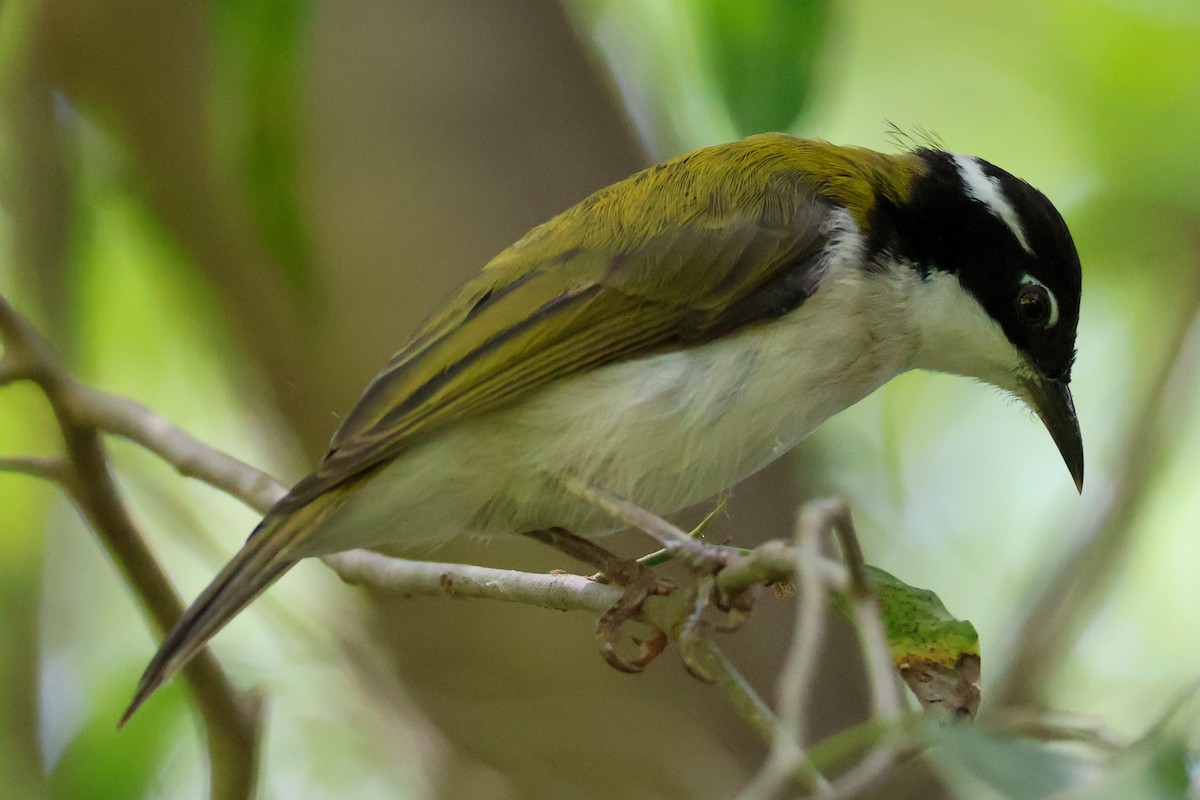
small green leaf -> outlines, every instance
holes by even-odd
[[[952,716],[974,716],[979,704],[980,651],[977,632],[969,621],[957,619],[950,614],[935,593],[906,584],[887,572],[868,565],[865,570],[878,599],[891,657],[902,678],[925,707],[939,707]],[[846,597],[836,594],[832,599],[833,605],[845,614],[851,616]]]

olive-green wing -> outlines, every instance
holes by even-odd
[[[610,363],[710,341],[739,328],[785,314],[813,292],[831,206],[801,182],[769,180],[737,188],[750,193],[754,202],[724,195],[695,198],[674,211],[656,205],[665,195],[659,185],[642,188],[632,179],[592,198],[534,231],[496,259],[416,335],[372,383],[341,426],[318,470],[295,487],[278,510],[295,509],[336,485],[387,462],[424,437],[454,420],[500,407],[554,381]]]

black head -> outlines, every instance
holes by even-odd
[[[1081,268],[1075,245],[1062,217],[1046,197],[1032,186],[986,161],[937,150],[920,150],[917,154],[928,168],[915,182],[906,202],[879,201],[871,219],[871,250],[881,262],[900,260],[919,270],[927,283],[945,282],[948,275],[997,324],[1019,360],[1003,366],[1000,378],[987,364],[974,371],[960,366],[965,358],[944,354],[957,368],[1012,390],[1028,400],[1046,423],[1079,484],[1082,480],[1082,448],[1068,388],[1073,360],[1081,294]],[[958,329],[958,338],[944,337],[960,350],[967,324]],[[955,309],[939,308],[937,313],[952,316]]]
[[[1060,213],[1041,192],[1007,172],[981,159],[924,149],[918,153],[928,163],[928,172],[917,180],[907,204],[880,203],[872,227],[879,247],[925,271],[954,273],[965,290],[972,294],[1012,341],[1046,377],[1068,382],[1074,357],[1081,289],[1081,268],[1074,242]]]

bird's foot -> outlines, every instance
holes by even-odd
[[[604,573],[600,579],[621,586],[623,590],[621,597],[598,621],[596,632],[597,641],[602,656],[609,665],[620,671],[630,673],[640,672],[654,660],[668,645],[668,636],[664,631],[641,618],[642,605],[650,596],[671,594],[675,588],[673,583],[660,578],[650,569],[634,561],[625,561],[620,567],[620,577]],[[618,648],[624,638],[623,631],[630,622],[638,623],[650,629],[647,638],[633,635],[629,637],[638,648],[636,657],[627,659],[620,654]]]
[[[640,672],[664,650],[668,642],[667,633],[644,620],[641,615],[643,602],[650,596],[671,594],[676,587],[672,582],[661,578],[648,567],[635,560],[623,558],[586,539],[559,528],[526,533],[531,538],[549,545],[598,570],[593,580],[621,587],[623,591],[621,597],[599,620],[596,633],[601,654],[609,665],[621,671],[631,673]],[[647,637],[629,636],[637,647],[637,654],[631,658],[624,658],[619,652],[626,626],[631,622],[647,626],[651,630]]]
[[[703,646],[714,632],[721,633],[738,631],[745,622],[753,608],[758,592],[750,590],[731,595],[721,592],[716,583],[716,572],[701,577],[693,592],[691,610],[684,622],[678,637],[681,658],[687,671],[698,679],[710,683],[714,680],[704,664],[706,650]]]

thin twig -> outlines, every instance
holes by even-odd
[[[872,716],[886,720],[897,716],[903,711],[903,703],[878,603],[864,570],[865,563],[848,507],[840,501],[832,501],[824,510],[830,520],[831,530],[837,535],[850,576],[847,592],[847,599],[855,620],[871,691]]]
[[[713,509],[692,530],[687,532],[689,538],[696,539],[701,537],[705,531],[727,507],[728,497],[722,497]],[[663,548],[636,559],[638,563],[648,567],[657,566],[670,561],[672,556],[668,548]]]
[[[708,671],[714,680],[714,684],[723,690],[730,699],[733,706],[742,718],[769,744],[773,743],[773,738],[778,726],[773,712],[763,699],[758,695],[723,652],[709,641],[698,644],[697,653],[711,665]]]
[[[286,492],[286,487],[272,476],[197,439],[161,415],[133,400],[104,392],[87,386],[77,385],[74,400],[81,419],[108,433],[122,437],[147,449],[175,468],[182,475],[200,480],[240,500],[261,513],[266,513]]]
[[[819,566],[822,542],[820,529],[814,523],[806,508],[797,522],[795,567],[796,571],[797,599],[792,644],[778,683],[778,699],[781,722],[797,744],[803,746],[807,739],[806,722],[810,706],[811,690],[815,678],[826,631],[827,587],[820,577]]]
[[[708,640],[697,645],[697,651],[708,663],[707,671],[714,680],[714,684],[722,689],[739,715],[774,749],[780,727],[773,712],[720,649]],[[809,793],[824,793],[828,788],[828,783],[816,768],[806,759],[801,759],[794,767],[790,777]]]
[[[591,485],[573,476],[561,476],[556,479],[566,490],[587,501],[617,520],[644,532],[659,542],[668,553],[675,557],[684,557],[691,562],[699,562],[705,560],[711,552],[710,546],[697,541],[686,532],[656,515],[634,504]]]
[[[1007,707],[995,711],[987,716],[984,727],[1014,737],[1050,742],[1071,742],[1085,744],[1107,755],[1116,755],[1130,746],[1131,742],[1110,730],[1104,720],[1098,716],[1060,711],[1052,711],[1023,707]],[[1149,725],[1148,730],[1156,730],[1155,725]],[[1169,705],[1172,710],[1178,705]]]
[[[770,800],[780,792],[797,768],[802,767],[812,776],[815,797],[828,797],[830,783],[812,763],[804,749],[807,737],[804,723],[807,717],[809,693],[825,634],[826,588],[820,579],[818,564],[821,557],[822,521],[814,517],[814,505],[809,503],[796,522],[795,567],[796,581],[796,608],[790,648],[777,682],[777,730],[768,756],[756,776],[741,792],[738,800]]]
[[[889,772],[899,756],[900,721],[903,710],[903,702],[890,652],[878,602],[864,569],[865,561],[848,506],[840,501],[828,501],[824,509],[832,531],[836,534],[850,575],[846,596],[853,616],[868,678],[873,719],[883,721],[889,725],[884,735],[862,759],[834,782],[832,798],[854,798]]]
[[[58,457],[17,457],[0,457],[0,472],[5,472],[25,475],[39,478],[63,485],[70,478],[70,466],[66,460]]]

